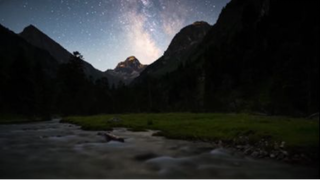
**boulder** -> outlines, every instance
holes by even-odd
[[[120,142],[124,143],[125,142],[124,138],[119,137],[109,133],[100,133],[100,132],[96,135],[99,135],[104,136],[107,142],[114,141]]]
[[[318,118],[319,120],[319,112],[317,113],[315,113],[309,116],[308,115],[308,119],[317,119]]]

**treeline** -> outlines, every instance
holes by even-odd
[[[110,102],[114,99],[115,89],[112,90],[109,86],[107,78],[99,79],[95,81],[85,75],[81,59],[83,58],[77,51],[70,59],[69,63],[59,65],[56,74],[52,76],[47,73],[39,61],[35,61],[36,64],[30,63],[26,57],[22,55],[13,60],[13,62],[10,67],[5,70],[1,71],[0,81],[1,85],[0,98],[1,101],[0,106],[0,113],[5,114],[17,114],[32,117],[42,117],[46,118],[56,114],[59,115],[86,115],[100,113],[115,113],[116,111],[112,102]]]
[[[163,79],[149,79],[144,83],[139,84],[132,86],[126,86],[121,82],[116,85],[109,83],[107,78],[102,78],[95,80],[84,73],[82,57],[80,53],[74,52],[68,63],[58,65],[55,75],[49,74],[38,60],[34,61],[30,61],[23,53],[15,58],[9,68],[1,71],[0,81],[1,85],[0,98],[0,113],[5,114],[17,114],[32,117],[39,117],[48,118],[53,115],[87,115],[113,113],[129,113],[152,112],[185,111],[197,111],[198,102],[194,95],[194,91],[196,87],[197,76],[193,73],[185,74],[185,68],[181,65],[175,73],[166,75]],[[179,78],[177,79],[171,78],[172,75]],[[183,81],[178,79],[184,79]]]
[[[288,68],[282,74],[278,73],[268,76],[262,70],[248,71],[242,67],[241,74],[236,66],[225,71],[219,70],[223,64],[217,65],[207,61],[203,64],[182,63],[176,71],[167,74],[160,78],[147,77],[140,83],[129,86],[120,83],[116,86],[109,84],[107,77],[95,80],[87,76],[84,72],[80,53],[74,53],[68,64],[59,65],[56,76],[50,77],[39,63],[33,65],[27,62],[25,58],[21,57],[15,60],[7,74],[1,74],[1,113],[24,115],[30,117],[39,117],[48,118],[53,115],[84,115],[124,113],[139,113],[150,112],[154,113],[169,112],[259,112],[274,115],[284,115],[305,116],[312,113],[317,112],[318,102],[316,98],[318,94],[318,85],[315,81],[319,78],[309,73],[318,73],[317,67],[311,66],[316,69],[303,76],[302,72],[298,76],[294,75],[298,67]],[[311,83],[309,87],[302,83]],[[297,66],[299,62],[293,61]],[[216,55],[206,54],[211,57]],[[263,68],[268,67],[264,63]],[[292,74],[289,78],[287,74]],[[266,77],[271,81],[266,81]],[[260,75],[262,72],[265,76]],[[248,68],[252,69],[248,64]],[[250,76],[256,80],[249,78]]]

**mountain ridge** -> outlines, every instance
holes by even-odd
[[[181,63],[188,63],[184,60],[192,53],[200,43],[207,33],[212,26],[208,23],[203,21],[197,21],[183,28],[176,34],[171,42],[168,47],[163,56],[151,64],[142,72],[140,76],[136,78],[133,82],[133,84],[140,83],[144,81],[144,79],[150,76],[155,77],[160,77],[175,70],[179,67]]]
[[[20,36],[33,45],[39,48],[43,49],[47,51],[60,63],[68,63],[70,59],[73,55],[68,51],[61,45],[33,25],[29,25],[19,34]],[[104,73],[95,68],[89,63],[83,60],[82,61],[83,65],[85,74],[90,78],[91,77],[94,79],[98,79],[104,77]]]
[[[29,26],[25,27],[21,33],[19,33],[20,36],[30,43],[40,48],[47,50],[50,54],[54,56],[58,62],[62,63],[66,63],[70,60],[71,53],[66,50],[65,48],[50,37],[44,33],[36,27],[34,25],[30,24]]]

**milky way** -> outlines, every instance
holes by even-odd
[[[1,24],[18,33],[22,31],[24,27],[33,24],[71,52],[76,50],[81,52],[86,60],[92,64],[97,68],[103,71],[110,68],[114,68],[118,62],[125,60],[128,56],[135,55],[143,64],[149,64],[156,60],[164,53],[175,34],[184,27],[196,21],[204,20],[211,24],[215,23],[222,8],[231,0],[90,0],[0,0],[0,24]]]

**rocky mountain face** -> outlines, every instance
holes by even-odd
[[[124,61],[119,63],[115,69],[116,72],[130,73],[129,74],[135,71],[140,73],[141,72],[147,67],[146,65],[142,65],[138,59],[136,57],[132,56],[130,57],[129,57]]]
[[[174,37],[167,50],[165,51],[164,56],[169,59],[171,57],[178,56],[180,59],[182,55],[191,49],[197,46],[203,39],[211,27],[207,22],[199,21],[198,22],[194,22],[193,24],[188,26],[184,28]]]
[[[302,116],[317,112],[319,107],[319,54],[317,50],[319,46],[319,23],[317,19],[317,1],[311,1],[306,2],[296,1],[259,0],[232,0],[223,10],[216,24],[212,27],[194,48],[185,52],[186,47],[175,42],[188,42],[188,37],[180,35],[185,29],[178,34],[163,57],[147,68],[137,80],[134,86],[142,94],[149,94],[148,98],[138,97],[139,104],[148,104],[143,109],[152,109],[158,111],[179,111],[260,112],[266,114],[276,114]],[[171,60],[178,63],[172,71],[168,71],[166,65]],[[176,57],[165,59],[174,53],[178,54]]]
[[[207,22],[200,21],[192,24],[182,29],[174,38],[165,52],[164,55],[152,64],[147,67],[143,73],[141,73],[141,76],[136,79],[135,82],[142,82],[144,78],[148,76],[157,77],[162,76],[177,69],[181,63],[185,63],[187,57],[195,51],[196,47],[200,44],[207,33],[211,27]]]
[[[70,61],[71,53],[69,52],[59,44],[52,39],[34,26],[32,25],[26,27],[20,34],[21,37],[31,44],[39,48],[43,49],[47,51],[60,63],[67,63]],[[89,63],[85,61],[82,61],[84,71],[89,78],[92,77],[90,78],[96,79],[104,77],[104,73],[96,69]]]
[[[132,80],[133,80],[140,75],[140,73],[148,66],[146,65],[142,65],[138,59],[136,57],[132,56],[130,57],[129,57],[124,61],[119,63],[114,70],[107,70],[105,73],[112,76],[126,84],[130,84]]]

